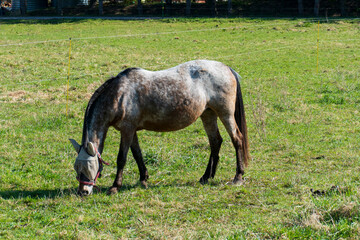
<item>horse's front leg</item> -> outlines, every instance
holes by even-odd
[[[108,191],[109,195],[117,193],[120,188],[122,185],[123,174],[123,170],[125,166],[129,149],[132,143],[135,132],[134,130],[123,130],[125,131],[121,131],[121,140],[120,147],[117,159],[117,171],[115,179],[113,184]]]

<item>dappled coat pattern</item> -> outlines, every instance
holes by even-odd
[[[136,132],[140,130],[161,131],[175,131],[186,127],[193,123],[200,117],[202,121],[210,142],[211,152],[209,162],[205,172],[199,182],[207,183],[208,179],[214,177],[219,158],[219,152],[222,141],[217,124],[217,117],[221,120],[230,136],[236,152],[236,172],[233,183],[238,184],[242,182],[242,176],[249,157],[247,133],[245,114],[238,74],[234,70],[220,62],[205,60],[197,60],[184,63],[175,67],[165,70],[153,72],[138,68],[129,68],[107,81],[95,91],[88,104],[85,114],[82,141],[81,145],[72,140],[73,145],[79,154],[76,160],[75,169],[78,175],[91,181],[94,175],[85,170],[86,154],[98,159],[96,152],[102,153],[107,132],[110,125],[121,132],[121,141],[117,161],[117,172],[113,185],[109,190],[109,194],[116,193],[122,184],[122,176],[128,151],[130,148],[139,168],[141,182],[145,187],[148,173],[143,160]],[[91,194],[91,187],[80,183],[79,190],[81,194]],[[95,168],[92,172],[100,170]]]

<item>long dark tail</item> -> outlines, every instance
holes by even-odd
[[[237,92],[235,110],[235,119],[239,129],[242,135],[242,150],[244,157],[244,162],[245,166],[247,166],[250,159],[249,148],[249,144],[247,130],[247,126],[246,122],[245,111],[243,101],[240,84],[240,77],[238,73],[236,72],[231,68],[230,68],[237,81]]]

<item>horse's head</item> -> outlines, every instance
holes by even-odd
[[[78,194],[84,196],[90,195],[97,179],[100,175],[102,168],[102,160],[98,152],[93,144],[89,141],[86,147],[79,145],[74,139],[69,139],[78,154],[74,166],[74,168],[77,174],[77,180],[79,181],[79,185]]]

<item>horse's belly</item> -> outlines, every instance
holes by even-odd
[[[189,122],[186,124],[177,125],[173,124],[169,124],[168,122],[160,123],[161,122],[157,122],[145,121],[142,127],[139,127],[139,129],[143,129],[151,131],[162,132],[176,131],[184,128],[192,124],[194,122]]]
[[[181,78],[177,80],[157,81],[152,83],[147,93],[139,94],[138,93],[139,105],[138,109],[140,114],[139,129],[144,129],[154,131],[174,131],[185,128],[194,122],[204,112],[207,102],[207,97],[203,90],[202,85],[194,83],[191,79],[183,79]]]
[[[182,129],[190,125],[196,121],[198,117],[203,113],[203,109],[186,109],[176,109],[172,111],[159,111],[155,113],[148,114],[147,116],[143,116],[141,123],[139,125],[139,129],[143,129],[153,131],[163,132],[170,131],[174,131]]]

